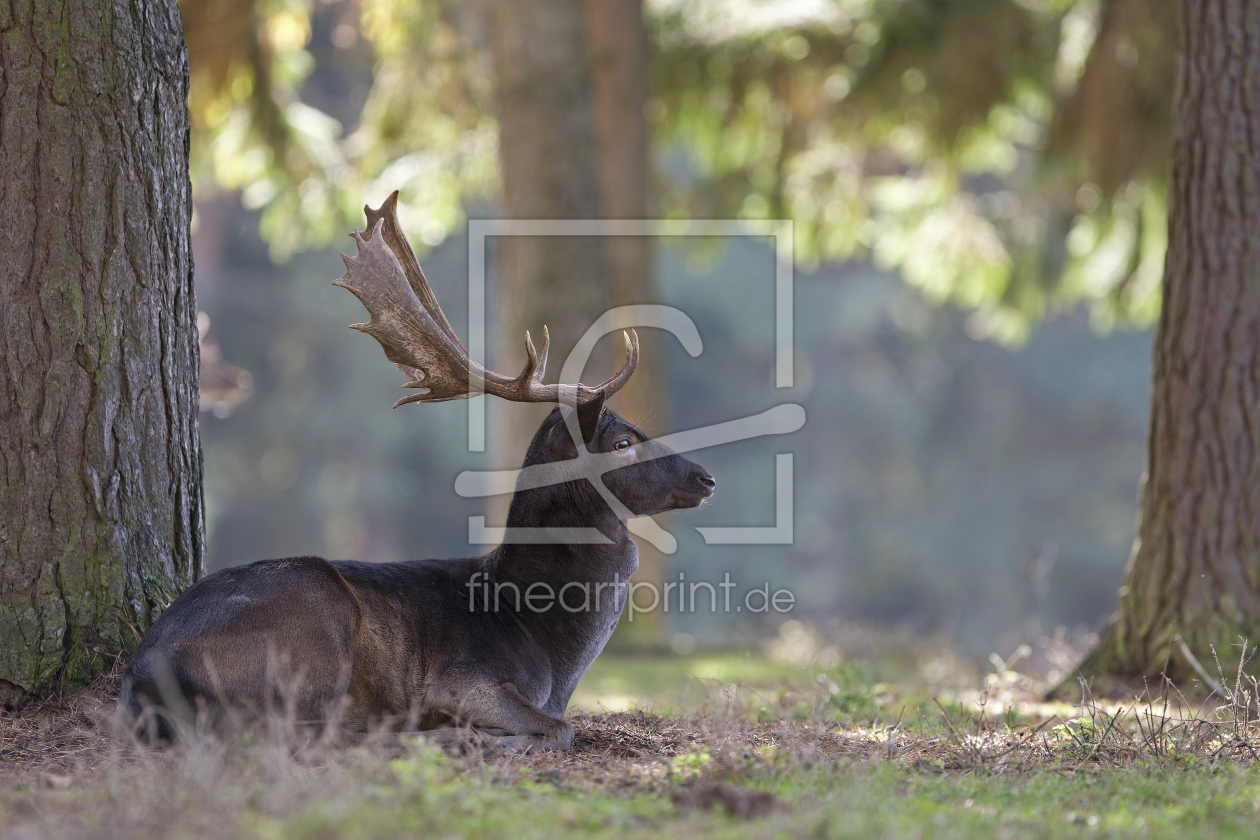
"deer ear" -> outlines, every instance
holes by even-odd
[[[605,393],[600,391],[596,397],[587,402],[580,405],[576,408],[580,429],[584,444],[589,446],[594,438],[600,416],[604,407],[605,399]]]

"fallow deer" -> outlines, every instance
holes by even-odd
[[[598,386],[542,384],[549,344],[546,328],[539,353],[526,333],[527,365],[512,379],[484,369],[470,357],[441,311],[423,272],[396,221],[396,192],[377,211],[367,208],[368,232],[354,234],[359,252],[336,283],[354,293],[370,313],[370,322],[352,326],[375,337],[417,391],[394,404],[462,399],[483,392],[512,401],[562,403],[540,424],[525,455],[523,478],[533,466],[555,471],[558,482],[519,481],[508,511],[507,529],[549,529],[530,533],[596,535],[596,540],[506,543],[479,557],[375,564],[307,557],[267,560],[216,572],[191,585],[154,623],[125,667],[120,701],[138,720],[145,708],[156,711],[157,735],[171,733],[170,721],[201,711],[217,719],[232,709],[258,710],[268,706],[278,683],[288,685],[297,718],[360,730],[382,724],[426,730],[438,740],[474,729],[510,748],[569,748],[575,732],[563,715],[580,677],[601,651],[614,630],[626,600],[626,583],[639,564],[624,518],[698,506],[714,492],[715,480],[707,471],[652,439],[608,409],[604,402],[626,383],[638,365],[638,336],[626,335],[627,359],[619,372]],[[602,488],[583,473],[583,464],[595,463]]]

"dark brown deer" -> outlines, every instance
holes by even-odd
[[[529,361],[521,375],[511,379],[484,369],[469,356],[439,308],[424,274],[396,223],[396,192],[376,211],[366,208],[369,234],[354,233],[360,255],[344,258],[348,272],[335,283],[352,291],[370,312],[370,322],[353,326],[375,337],[418,392],[394,404],[462,399],[483,391],[516,402],[567,402],[544,419],[530,443],[508,516],[508,529],[551,529],[531,533],[597,535],[595,540],[504,544],[480,557],[377,564],[303,557],[262,561],[209,574],[178,597],[150,629],[125,667],[120,702],[139,721],[150,720],[149,737],[171,737],[175,723],[201,713],[214,722],[235,710],[258,713],[276,701],[279,686],[298,719],[362,731],[378,725],[431,730],[433,739],[450,743],[472,730],[514,748],[569,748],[575,734],[563,715],[579,679],[603,648],[617,623],[626,599],[626,583],[639,561],[623,518],[697,506],[714,492],[715,480],[707,471],[657,442],[609,410],[604,402],[630,379],[638,360],[637,336],[626,336],[628,358],[619,373],[597,387],[541,384],[549,345],[546,328],[540,353],[525,335]],[[555,472],[557,482],[524,481],[531,467]],[[611,506],[595,483],[616,497]]]

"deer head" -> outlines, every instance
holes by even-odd
[[[376,338],[387,356],[410,380],[402,387],[420,390],[395,402],[394,407],[413,402],[434,402],[465,398],[485,393],[513,401],[563,403],[574,410],[556,411],[541,425],[526,455],[526,464],[574,460],[576,465],[561,486],[544,493],[516,493],[508,521],[538,525],[536,512],[526,515],[521,512],[538,504],[540,496],[572,495],[573,509],[596,516],[610,511],[618,520],[696,505],[713,493],[714,480],[709,473],[603,408],[606,400],[624,386],[637,366],[639,355],[637,335],[632,331],[625,335],[627,358],[619,372],[598,386],[542,383],[550,341],[545,326],[541,353],[526,332],[527,365],[514,379],[486,369],[469,355],[442,312],[416,258],[396,223],[397,191],[376,210],[365,207],[370,233],[352,233],[358,245],[358,257],[343,256],[348,272],[333,283],[352,291],[370,312],[370,322],[351,326]],[[578,457],[599,452],[623,463],[602,472],[595,460]],[[602,440],[615,426],[622,435],[616,440]]]
[[[594,456],[591,460],[604,462],[583,470],[579,467],[572,473],[586,480],[566,482],[564,491],[572,507],[584,510],[604,510],[606,500],[595,490],[597,481],[621,504],[616,510],[618,518],[653,515],[664,511],[696,507],[712,495],[717,482],[707,470],[679,454],[603,406],[603,399],[598,398],[570,412],[568,408],[556,408],[540,425],[525,454],[524,467],[559,462],[570,462],[581,457],[566,420],[575,419],[579,427],[583,450]],[[557,494],[547,486],[542,493],[518,488],[513,498],[508,524],[526,524],[540,515],[535,512],[525,513],[527,506],[540,507]]]

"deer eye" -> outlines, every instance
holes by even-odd
[[[614,449],[619,452],[623,452],[627,450],[631,447],[631,441],[624,438],[617,441],[614,445]]]

